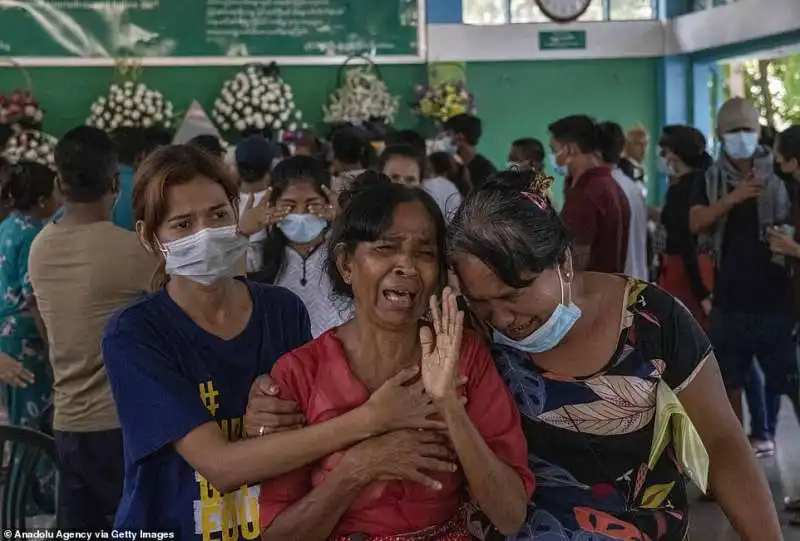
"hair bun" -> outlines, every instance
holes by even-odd
[[[529,189],[540,196],[550,199],[552,187],[555,181],[554,177],[547,175],[542,172],[538,171],[534,173],[534,177],[530,185]]]
[[[384,174],[371,170],[367,170],[355,177],[345,189],[339,194],[339,205],[343,207],[347,205],[355,196],[382,186],[391,185],[392,183],[391,179]]]

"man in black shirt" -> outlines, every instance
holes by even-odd
[[[477,151],[477,146],[482,135],[482,120],[470,114],[460,114],[449,119],[444,125],[444,133],[450,140],[461,160],[468,168],[472,185],[476,188],[480,187],[487,179],[497,171],[493,164]]]
[[[708,171],[705,180],[694,185],[689,220],[692,232],[701,234],[700,245],[705,245],[716,259],[716,274],[710,320],[710,336],[733,407],[740,419],[742,414],[741,393],[753,356],[759,363],[766,378],[766,388],[774,398],[767,406],[767,418],[777,419],[780,395],[796,393],[798,382],[797,364],[792,340],[793,316],[792,288],[789,269],[784,259],[773,257],[766,232],[789,221],[790,202],[784,183],[775,175],[772,155],[769,149],[758,145],[759,113],[750,103],[741,98],[733,98],[724,104],[718,114],[717,129],[724,151]],[[774,448],[774,434],[764,434],[765,440],[752,442],[758,452]]]

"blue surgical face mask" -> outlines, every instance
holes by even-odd
[[[731,133],[727,133],[723,135],[723,143],[724,149],[730,158],[737,159],[748,159],[753,156],[758,146],[758,134],[753,132],[735,132]]]
[[[569,175],[568,165],[558,165],[556,155],[552,153],[548,155],[551,167],[555,173],[567,178]]]
[[[289,214],[277,225],[287,238],[292,242],[300,244],[305,244],[310,242],[317,238],[324,230],[327,226],[328,222],[312,214]]]
[[[437,138],[434,142],[434,146],[433,150],[436,152],[444,152],[451,155],[456,155],[457,148],[453,140],[452,136],[444,136],[444,135]]]
[[[580,308],[570,300],[569,304],[565,304],[565,285],[559,267],[558,272],[561,289],[562,300],[548,320],[531,334],[522,340],[516,341],[495,330],[493,332],[493,339],[495,343],[512,347],[518,350],[529,353],[542,353],[553,349],[561,342],[582,315]]]

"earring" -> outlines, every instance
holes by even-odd
[[[351,278],[349,275],[344,277],[344,282],[348,285],[352,284],[351,283]]]

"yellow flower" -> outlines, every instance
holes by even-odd
[[[452,107],[451,111],[452,111],[453,116],[460,114],[462,114],[466,112],[466,108],[464,105],[460,104],[456,104],[456,105]]]

